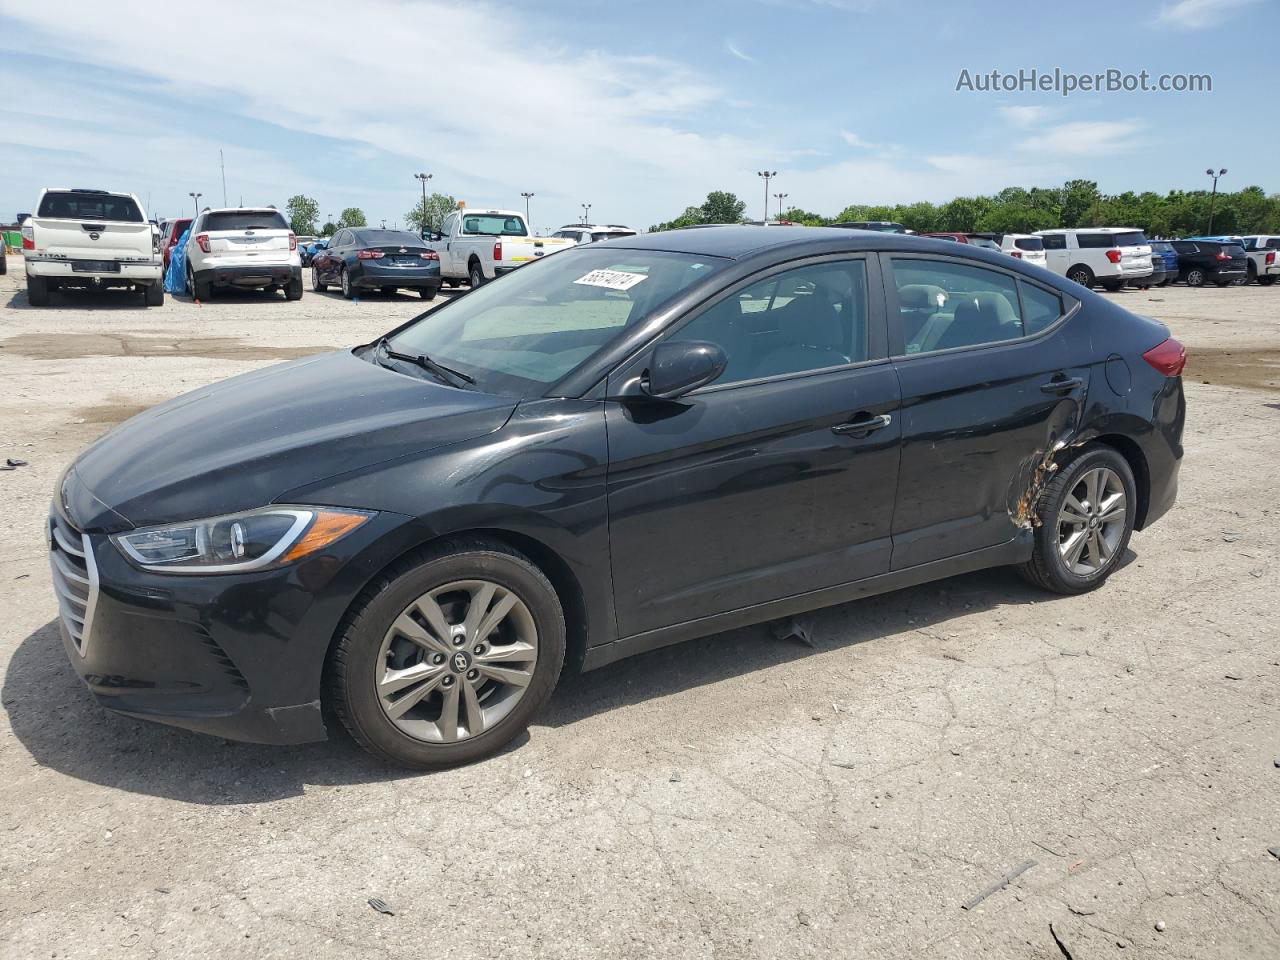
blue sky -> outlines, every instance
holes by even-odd
[[[756,170],[779,170],[771,190],[788,193],[787,203],[832,215],[847,204],[930,200],[1082,177],[1097,180],[1104,192],[1206,187],[1205,167],[1228,167],[1223,190],[1254,184],[1280,192],[1280,148],[1274,103],[1280,80],[1273,48],[1280,26],[1278,0],[1190,0],[1129,4],[1083,0],[1065,17],[1060,7],[865,0],[654,0],[642,5],[562,0],[533,4],[383,0],[251,3],[233,0],[191,6],[133,0],[128,5],[60,0],[0,0],[0,146],[8,162],[0,182],[0,220],[29,209],[42,186],[87,186],[136,192],[161,217],[190,209],[189,190],[221,204],[218,149],[226,153],[228,201],[282,205],[295,192],[314,196],[325,214],[360,205],[373,222],[399,220],[420,193],[413,172],[432,172],[432,186],[477,206],[522,207],[520,191],[534,190],[533,219],[542,228],[573,221],[589,201],[592,220],[642,226],[671,218],[715,188],[735,191],[758,218],[765,191]],[[1033,70],[1210,73],[1214,89],[1208,93],[956,92],[960,72]]]

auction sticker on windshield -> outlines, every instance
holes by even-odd
[[[622,291],[627,290],[646,279],[648,275],[605,269],[596,269],[573,282],[577,284],[587,285]]]

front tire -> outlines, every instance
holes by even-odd
[[[1087,289],[1092,287],[1095,278],[1091,269],[1083,264],[1078,264],[1070,268],[1067,274],[1067,278]]]
[[[351,299],[356,295],[351,284],[349,274],[345,267],[340,269],[340,286],[343,297],[347,299]]]
[[[1127,548],[1136,519],[1136,487],[1129,463],[1113,448],[1100,444],[1089,444],[1061,465],[1038,499],[1035,512],[1042,524],[1036,528],[1032,559],[1019,568],[1019,572],[1033,584],[1056,593],[1079,594],[1098,588],[1114,572]]]
[[[1258,277],[1258,283],[1263,286],[1270,286],[1276,283],[1277,277],[1273,276]]]
[[[428,301],[433,299],[437,296],[439,288],[437,287],[423,287],[418,290],[421,300]]]
[[[313,265],[311,268],[312,286],[312,290],[318,293],[323,293],[327,291],[327,284],[321,280],[318,268]]]
[[[501,543],[467,538],[426,548],[392,566],[365,589],[341,624],[326,670],[326,690],[337,714],[355,740],[378,759],[408,767],[427,770],[468,762],[493,754],[519,735],[552,694],[565,658],[564,612],[550,581],[527,557]]]

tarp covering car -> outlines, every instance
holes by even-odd
[[[190,230],[188,228],[181,236],[171,252],[169,264],[164,275],[164,290],[171,294],[186,294],[186,244]]]

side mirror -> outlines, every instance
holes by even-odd
[[[674,400],[716,380],[726,369],[727,357],[722,348],[713,343],[705,341],[679,341],[659,344],[651,355],[647,370],[631,390],[623,391],[633,398],[644,397],[661,400]]]

